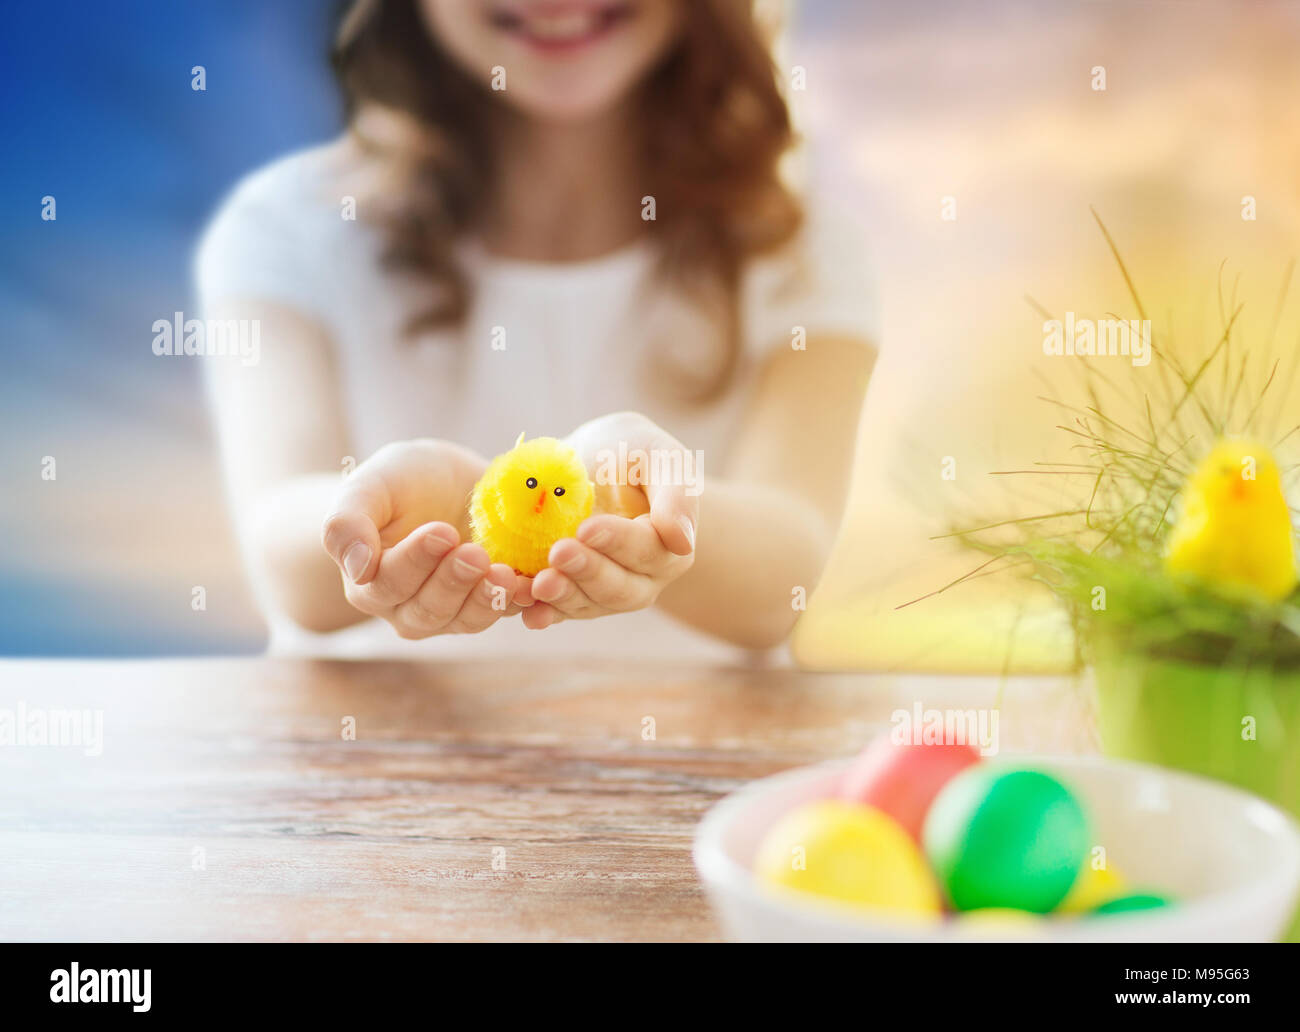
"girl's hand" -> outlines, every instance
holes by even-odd
[[[540,629],[566,618],[586,619],[653,606],[662,591],[693,566],[701,475],[692,453],[648,418],[636,413],[618,413],[585,423],[567,439],[583,459],[596,486],[598,514],[584,521],[574,538],[560,539],[549,551],[549,565],[532,580],[530,592],[536,603],[523,614],[523,621],[529,628]],[[629,458],[628,469],[617,468],[622,457]]]
[[[443,633],[476,633],[531,604],[527,581],[502,564],[490,564],[486,553],[478,544],[463,543],[465,501],[486,463],[473,453],[442,441],[420,440],[387,445],[363,463],[346,479],[322,532],[324,547],[341,569],[346,600],[363,613],[388,621],[402,638],[417,639]]]

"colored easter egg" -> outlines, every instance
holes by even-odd
[[[764,836],[756,856],[755,874],[766,887],[779,890],[795,890],[835,901],[930,916],[940,913],[940,894],[916,844],[893,819],[873,808],[837,800],[823,800],[803,805],[781,818]]]
[[[1109,900],[1095,908],[1092,912],[1097,915],[1105,915],[1125,913],[1162,908],[1170,905],[1171,901],[1165,897],[1152,893],[1134,893]]]
[[[924,850],[953,907],[963,911],[991,907],[1021,909],[1041,914],[1052,910],[1066,897],[1081,869],[1089,843],[1086,818],[1078,801],[1062,783],[1044,772],[1026,769],[1007,769],[982,765],[965,770],[943,788],[932,804],[923,829]]]
[[[1003,940],[1035,938],[1042,934],[1044,927],[1044,918],[1023,910],[1008,908],[982,908],[958,914],[955,919],[955,930],[961,937],[982,940]]]
[[[978,751],[970,745],[928,744],[897,744],[888,736],[881,736],[871,743],[846,772],[841,783],[839,793],[841,798],[875,807],[895,819],[919,843],[925,816],[934,798],[947,782],[980,759]]]
[[[1112,865],[1098,869],[1093,867],[1091,863],[1085,862],[1072,888],[1058,908],[1061,913],[1080,914],[1092,911],[1101,905],[1122,895],[1125,891],[1125,881]]]

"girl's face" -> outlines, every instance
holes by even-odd
[[[526,114],[544,120],[571,120],[588,118],[613,108],[646,75],[671,44],[678,29],[679,13],[676,0],[419,0],[424,22],[436,42],[467,72],[499,92],[501,99]]]

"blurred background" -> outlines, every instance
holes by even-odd
[[[849,209],[867,227],[883,308],[883,358],[870,390],[852,499],[835,558],[795,636],[798,659],[812,667],[1050,669],[1070,658],[1058,615],[1016,585],[991,577],[899,611],[896,607],[965,573],[973,560],[931,537],[980,516],[1042,502],[989,472],[1063,457],[1055,412],[1038,400],[1046,380],[1069,392],[1075,360],[1042,356],[1042,320],[1025,295],[1054,312],[1134,317],[1124,284],[1088,208],[1095,207],[1114,234],[1153,318],[1193,353],[1219,335],[1218,283],[1244,300],[1242,337],[1300,349],[1300,297],[1277,301],[1300,231],[1300,2],[883,2],[808,0],[789,6],[781,63],[805,67],[807,88],[791,96],[807,143],[802,175],[813,204]],[[0,44],[0,86],[5,94],[0,251],[0,421],[0,654],[87,655],[257,652],[266,640],[245,584],[225,511],[196,363],[152,355],[152,321],[191,308],[190,253],[207,216],[240,176],[281,153],[331,137],[342,121],[325,59],[336,7],[306,0],[130,0],[106,6],[51,0],[10,10]],[[192,66],[205,66],[207,91],[190,89]],[[42,197],[56,197],[57,221],[41,220]],[[1300,397],[1293,391],[1280,407],[1300,420]],[[1255,197],[1256,219],[1241,218],[1245,196]],[[195,586],[206,590],[206,610],[191,607]],[[941,479],[943,459],[952,458],[956,477]]]
[[[97,5],[55,0],[9,10],[0,48],[5,106],[0,301],[4,327],[3,443],[0,447],[5,500],[0,518],[0,651],[7,653],[96,654],[243,652],[260,650],[265,636],[246,589],[226,516],[197,363],[152,355],[152,322],[193,308],[189,269],[194,243],[211,211],[240,176],[277,155],[333,135],[342,122],[326,59],[335,8],[314,0],[206,0],[182,4],[149,0]],[[56,197],[57,221],[41,221],[41,197]],[[206,92],[191,90],[191,67],[206,68]],[[41,480],[43,457],[55,457],[57,480]],[[205,587],[207,611],[191,609],[193,587]]]

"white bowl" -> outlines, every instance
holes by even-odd
[[[764,834],[776,819],[801,803],[829,796],[846,761],[796,769],[756,781],[718,802],[704,817],[695,836],[694,860],[727,938],[736,941],[961,941],[984,940],[1196,942],[1275,941],[1289,925],[1300,885],[1300,831],[1285,813],[1253,795],[1218,782],[1185,773],[1104,758],[1006,757],[993,762],[1010,766],[1029,765],[1056,775],[1076,792],[1092,822],[1094,842],[1105,846],[1108,858],[1132,886],[1172,895],[1176,906],[1103,917],[1058,917],[991,928],[954,921],[910,923],[882,912],[879,918],[848,913],[825,900],[778,898],[762,890],[751,872],[752,859]]]

